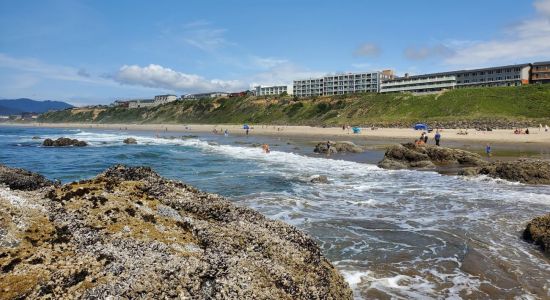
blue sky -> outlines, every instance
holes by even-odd
[[[457,1],[423,0],[365,1],[260,0],[196,1],[48,1],[0,1],[0,98],[24,97],[63,100],[77,105],[107,103],[119,98],[148,97],[162,93],[186,94],[195,92],[220,90],[235,91],[247,89],[256,84],[289,84],[296,79],[338,72],[392,69],[400,75],[406,72],[413,74],[545,60],[550,60],[550,0],[465,0]]]

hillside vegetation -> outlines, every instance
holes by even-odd
[[[235,124],[246,123],[308,125],[374,125],[407,126],[415,122],[425,122],[445,124],[481,124],[493,124],[497,127],[507,124],[535,124],[550,122],[550,85],[534,85],[518,87],[474,88],[452,90],[441,94],[420,95],[404,94],[377,94],[371,93],[298,99],[291,96],[279,97],[246,97],[207,99],[192,101],[176,101],[159,107],[134,109],[120,108],[88,109],[76,109],[46,113],[39,118],[39,122],[132,123],[231,123]]]

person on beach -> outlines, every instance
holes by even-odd
[[[226,136],[228,136],[229,132],[227,129],[225,129],[224,134]]]
[[[330,141],[327,141],[326,145],[327,149],[327,156],[328,156],[330,155],[331,143]]]
[[[539,123],[539,132],[542,131],[542,125],[543,124]]]
[[[266,152],[266,154],[270,153],[270,149],[268,144],[264,144],[263,143],[262,148],[265,154]]]
[[[487,144],[485,148],[485,151],[487,155],[487,157],[491,157],[491,148],[490,144]]]
[[[249,134],[249,129],[247,127],[246,132],[247,137]]]
[[[525,133],[525,134],[529,134],[529,128],[526,128]]]
[[[547,123],[545,126],[545,132],[548,132],[548,128],[549,130]]]
[[[441,135],[439,131],[440,130],[437,130],[434,138],[435,140],[436,146],[440,146],[440,143]]]

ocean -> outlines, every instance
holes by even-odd
[[[250,207],[273,219],[282,220],[307,232],[317,241],[323,252],[345,276],[357,299],[368,298],[418,299],[435,298],[500,298],[539,299],[550,298],[550,261],[536,246],[522,241],[521,234],[527,222],[534,217],[550,212],[550,187],[527,185],[482,177],[471,178],[443,175],[433,172],[404,170],[394,171],[380,169],[375,164],[354,161],[342,156],[330,158],[311,154],[311,146],[284,139],[203,134],[173,139],[159,137],[153,132],[133,132],[113,130],[38,128],[32,127],[0,127],[0,163],[33,171],[64,183],[92,177],[114,164],[145,165],[154,168],[160,175],[185,182],[205,191],[225,196],[236,204]],[[87,141],[91,146],[80,148],[49,148],[40,146],[43,138],[57,138],[62,136]],[[266,142],[272,146],[272,153],[266,154],[250,144]],[[330,182],[326,184],[312,184],[309,179],[318,175],[326,175]],[[137,138],[138,145],[126,145],[121,141],[128,137]],[[181,137],[182,133],[160,133]]]

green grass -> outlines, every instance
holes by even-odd
[[[91,111],[75,113],[70,110],[46,113],[39,118],[39,122],[80,122],[113,123],[230,123],[238,124],[245,123],[312,125],[368,124],[387,125],[403,124],[405,126],[415,122],[491,121],[516,122],[548,122],[550,118],[550,85],[531,85],[518,87],[473,88],[452,90],[440,95],[435,94],[418,96],[407,94],[377,94],[371,93],[340,96],[296,99],[289,96],[273,98],[257,97],[247,97],[208,99],[193,101],[176,101],[159,107],[134,109],[109,108],[99,113],[93,119]]]

